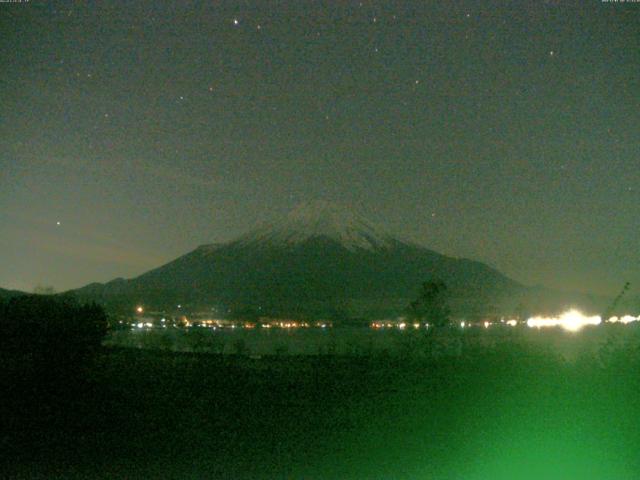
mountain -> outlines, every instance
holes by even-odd
[[[228,315],[256,315],[320,317],[367,317],[397,314],[415,297],[421,283],[432,278],[442,279],[448,285],[454,311],[461,313],[497,309],[508,299],[517,297],[525,288],[484,263],[445,256],[419,245],[398,239],[353,210],[328,202],[317,202],[300,205],[280,221],[262,226],[228,243],[203,245],[167,264],[129,280],[117,279],[105,284],[91,284],[75,291],[78,296],[101,302],[108,307],[130,309],[139,302],[154,308],[173,309],[179,304],[195,309],[210,308],[222,309]]]

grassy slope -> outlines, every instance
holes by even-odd
[[[13,426],[5,430],[1,445],[10,460],[2,467],[14,478],[203,478],[264,479],[296,478],[315,479],[495,479],[634,478],[640,463],[636,454],[640,445],[640,405],[634,399],[640,383],[636,372],[640,362],[636,351],[615,354],[603,368],[592,358],[571,365],[527,348],[514,347],[498,352],[475,352],[460,360],[417,364],[404,358],[271,358],[256,362],[241,358],[119,350],[105,351],[86,375],[91,380],[68,380],[63,391],[38,387],[47,393],[24,397],[12,409]]]

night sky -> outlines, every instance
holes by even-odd
[[[520,282],[574,290],[614,294],[627,279],[637,293],[640,277],[640,3],[533,1],[304,1],[228,1],[0,2],[0,287],[32,290],[37,285],[50,285],[61,291],[93,282],[138,275],[206,243],[226,241],[252,228],[259,220],[275,220],[302,201],[327,199],[356,206],[395,233],[443,253],[485,261]]]

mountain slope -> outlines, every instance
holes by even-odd
[[[103,285],[93,284],[76,291],[80,295],[107,303],[130,305],[138,301],[168,309],[179,303],[196,307],[220,306],[232,312],[250,314],[317,316],[337,315],[362,316],[387,314],[401,311],[416,293],[421,283],[431,278],[440,278],[449,285],[455,310],[463,311],[472,308],[472,304],[487,298],[500,299],[513,295],[522,289],[520,285],[482,263],[444,256],[423,247],[396,239],[365,218],[347,209],[325,202],[301,205],[281,221],[260,228],[226,244],[205,245],[169,263],[131,280],[118,279]]]

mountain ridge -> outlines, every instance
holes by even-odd
[[[321,318],[376,318],[402,314],[409,302],[415,298],[422,282],[432,279],[441,279],[447,284],[453,315],[464,318],[476,318],[482,315],[510,316],[517,312],[532,310],[537,313],[554,312],[570,306],[580,306],[597,313],[605,299],[523,285],[484,263],[474,260],[443,255],[416,243],[400,240],[358,213],[329,201],[301,205],[278,221],[263,225],[229,242],[205,244],[169,262],[131,279],[118,278],[104,284],[94,283],[72,291],[86,300],[97,301],[108,308],[131,312],[134,306],[140,304],[171,311],[179,304],[194,310],[214,310],[229,316],[246,317],[259,316]]]
[[[399,314],[415,296],[422,282],[436,278],[444,280],[449,285],[454,311],[461,312],[480,309],[474,303],[513,295],[522,289],[521,285],[489,266],[477,261],[446,256],[417,244],[398,239],[357,212],[330,202],[317,202],[312,204],[302,204],[280,220],[257,228],[229,242],[202,245],[182,256],[129,280],[117,279],[105,284],[92,284],[74,291],[80,296],[106,304],[116,304],[130,310],[135,303],[155,305],[159,308],[174,308],[178,304],[202,308],[217,306],[231,314],[316,317],[341,316],[357,317]]]

